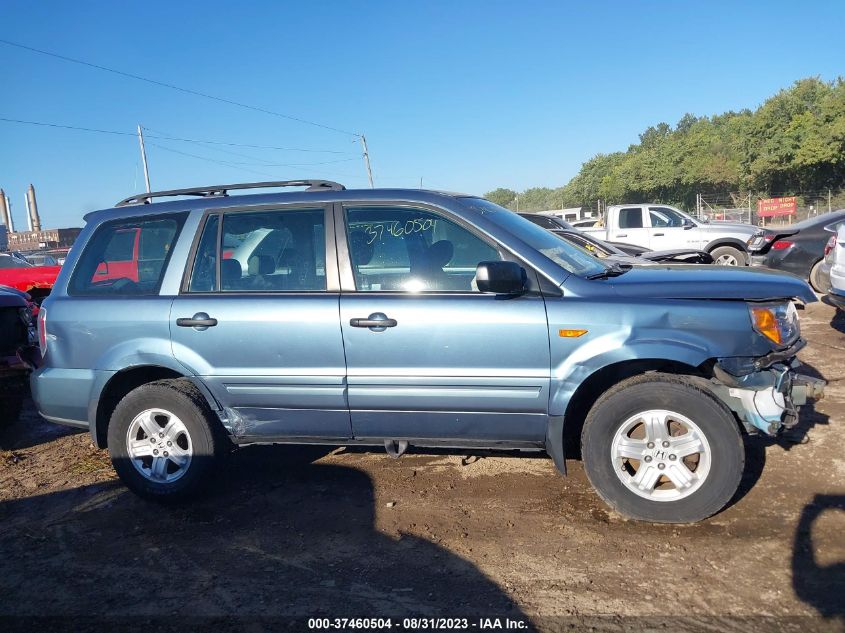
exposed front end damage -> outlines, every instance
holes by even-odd
[[[794,356],[806,343],[800,339],[787,349],[776,351],[760,358],[719,358],[713,367],[713,378],[709,388],[732,409],[749,432],[760,432],[770,435],[775,435],[782,430],[794,427],[799,422],[798,408],[809,401],[823,398],[826,381],[799,373],[800,363]]]

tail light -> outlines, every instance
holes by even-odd
[[[824,248],[824,255],[825,257],[835,248],[836,244],[836,236],[832,235],[826,244]]]
[[[787,240],[778,240],[772,244],[772,250],[784,250],[789,248],[793,246],[795,242]]]
[[[39,345],[42,357],[46,355],[47,349],[47,311],[43,306],[38,313],[38,337]]]

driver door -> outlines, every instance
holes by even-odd
[[[395,203],[343,208],[336,217],[339,263],[341,268],[340,318],[347,365],[348,398],[353,434],[357,439],[424,439],[452,444],[499,441],[539,444],[545,437],[549,397],[550,367],[548,331],[544,300],[538,291],[511,298],[478,292],[473,281],[478,262],[503,259],[503,253],[493,244],[438,210]]]

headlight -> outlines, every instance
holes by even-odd
[[[764,336],[776,344],[781,346],[789,344],[799,337],[800,333],[799,321],[796,308],[790,301],[786,303],[749,305],[749,309],[752,325],[755,331]]]

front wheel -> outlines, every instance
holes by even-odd
[[[203,397],[189,380],[160,380],[137,388],[121,399],[113,414],[108,429],[108,448],[114,468],[127,487],[143,497],[156,500],[167,500],[188,497],[199,491],[207,481],[223,442],[212,425],[211,414]]]
[[[744,450],[738,426],[731,412],[713,395],[680,376],[652,373],[624,381],[601,396],[589,413],[582,432],[582,454],[587,475],[599,495],[615,510],[633,519],[670,523],[689,523],[701,520],[719,511],[728,503],[737,490],[744,467]]]

